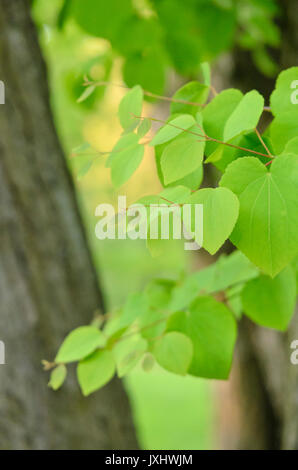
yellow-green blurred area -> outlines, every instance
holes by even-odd
[[[148,281],[156,277],[178,278],[182,272],[191,270],[193,256],[184,251],[181,242],[169,242],[162,256],[153,259],[143,241],[119,240],[97,241],[94,230],[96,225],[95,208],[102,203],[117,204],[118,194],[127,195],[127,205],[143,196],[157,193],[161,188],[157,177],[153,153],[149,148],[140,167],[128,183],[116,191],[110,181],[110,170],[105,167],[105,156],[99,154],[87,174],[78,180],[76,176],[96,152],[109,152],[119,137],[121,130],[117,115],[118,104],[125,92],[123,88],[111,85],[100,89],[84,103],[76,103],[83,90],[82,84],[84,73],[96,80],[105,80],[106,67],[111,67],[109,81],[121,83],[121,58],[114,57],[109,41],[86,35],[73,21],[69,21],[61,32],[55,27],[54,20],[60,0],[37,0],[34,7],[34,15],[40,30],[40,38],[48,68],[52,104],[56,125],[76,186],[80,205],[94,260],[109,311],[122,305],[129,293],[142,290]],[[137,429],[141,445],[144,449],[206,449],[214,447],[213,405],[211,385],[206,381],[189,377],[182,378],[165,372],[156,366],[151,372],[144,372],[140,367],[125,380],[133,407]],[[77,155],[74,149],[86,141],[92,146],[84,155]],[[143,111],[144,115],[153,116],[157,105],[153,103],[147,103]]]

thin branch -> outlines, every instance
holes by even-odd
[[[70,154],[70,158],[73,158],[79,156],[88,156],[97,158],[97,157],[106,155],[112,152],[106,152],[96,151],[98,152],[90,153],[81,152],[79,153],[74,153]]]
[[[256,135],[257,135],[262,145],[263,146],[270,157],[270,158],[274,158],[273,157],[269,150],[260,133],[256,127],[255,129]]]
[[[207,106],[207,104],[202,104],[185,100],[173,98],[161,95],[155,94],[143,89],[144,95],[160,100],[170,102],[174,102],[178,103],[192,106],[203,107]],[[110,85],[123,88],[128,90],[132,89],[131,88],[123,84],[116,83],[108,81],[92,81],[88,80],[88,77],[85,77],[85,82],[84,80],[83,86],[88,86],[92,85],[97,86],[108,86]],[[214,87],[210,84],[210,90],[215,97],[218,93]],[[271,113],[271,108],[268,106],[264,106],[263,110]]]
[[[185,204],[174,203],[173,201],[171,201],[164,197],[160,196],[159,195],[160,199],[161,199],[171,204],[172,205],[181,207]]]
[[[152,121],[161,123],[172,127],[197,137],[203,138],[204,139],[197,142],[210,141],[233,148],[257,155],[272,159],[273,157],[257,129],[255,131],[262,144],[267,152],[267,154],[263,154],[263,153],[240,146],[234,145],[209,136],[205,133],[201,125],[198,122],[197,125],[203,134],[199,134],[188,129],[185,129],[160,119],[149,117],[137,116],[131,113],[134,117],[141,120],[148,119]],[[98,150],[95,154],[88,153],[74,153],[70,155],[73,157],[80,155],[86,155],[93,156],[96,158],[109,154],[113,151],[102,152]],[[116,153],[120,152],[125,149],[120,149],[113,152]],[[143,145],[150,143],[150,140],[142,144]]]
[[[162,123],[178,129],[182,131],[196,136],[202,138],[202,137],[206,139],[206,141],[210,141],[214,142],[244,151],[269,158],[271,158],[266,154],[253,150],[243,147],[235,145],[225,142],[219,140],[211,137],[204,133],[203,135],[197,133],[192,131],[187,130],[189,129],[184,129],[180,127],[162,120],[156,118],[152,118],[150,117],[146,118],[142,116],[137,116],[133,116],[141,120],[145,119],[149,119],[153,121]],[[201,127],[198,123],[197,126]]]
[[[172,98],[156,94],[143,89],[143,91],[144,95],[160,100],[169,102],[173,102],[188,105],[202,107],[206,106],[206,104],[202,104],[185,100]],[[123,84],[115,83],[107,81],[85,81],[83,85],[84,86],[88,86],[92,85],[97,86],[106,86],[110,85],[120,87],[125,89],[130,90],[131,88]]]
[[[266,154],[264,154],[257,151],[253,150],[240,146],[235,145],[225,142],[223,142],[217,139],[207,136],[207,140],[215,142],[219,144],[225,145],[230,147],[233,148],[241,150],[247,152],[252,153],[257,155],[262,156],[269,158],[271,158]]]
[[[200,137],[205,137],[205,135],[201,135],[195,132],[191,131],[188,130],[175,125],[160,119],[150,117],[138,116],[137,116],[132,113],[132,115],[136,118],[141,120],[148,119],[152,121],[157,122],[168,125],[172,127],[180,130],[187,133]]]
[[[113,345],[119,342],[127,339],[142,332],[147,330],[148,329],[158,325],[166,321],[168,317],[168,315],[167,313],[164,317],[158,320],[139,329],[131,332],[122,336],[121,337],[116,339],[113,343]]]

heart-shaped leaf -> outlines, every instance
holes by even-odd
[[[79,383],[84,396],[87,396],[104,386],[107,382],[108,383],[113,376],[115,372],[115,363],[113,355],[111,351],[105,350],[100,350],[95,352],[79,363],[77,369],[77,374]]]
[[[140,116],[142,111],[143,91],[141,87],[137,85],[130,90],[124,97],[121,102],[119,106],[119,119],[121,124],[124,129],[126,129],[133,125],[136,122],[138,122],[138,118],[135,116]]]
[[[205,145],[205,141],[198,141],[198,138],[194,138],[195,136],[189,135],[178,140],[172,142],[164,149],[161,159],[161,167],[164,179],[166,185],[179,180],[185,176],[188,175],[194,171],[202,164]]]
[[[288,266],[273,279],[268,276],[262,275],[248,282],[242,292],[242,297],[243,309],[247,316],[257,323],[265,327],[272,328],[283,331],[286,330],[294,313],[296,300],[296,279],[294,271],[292,267]]]
[[[103,334],[100,330],[93,326],[83,326],[74,330],[66,337],[59,350],[55,359],[55,362],[60,363],[67,363],[76,361],[81,359],[87,356],[97,348],[105,345],[106,340]]]
[[[252,90],[244,96],[236,107],[227,121],[225,125],[224,132],[224,140],[228,141],[238,135],[252,130],[257,126],[258,122],[263,111],[264,99],[256,90]]]
[[[196,123],[194,117],[188,114],[183,114],[171,120],[166,124],[162,127],[159,130],[150,143],[150,147],[151,146],[159,145],[169,141],[179,135],[183,133],[183,131],[188,129]]]
[[[168,331],[179,331],[185,334],[193,341],[194,352],[191,364],[188,373],[195,376],[201,377],[221,379],[227,379],[230,370],[236,338],[237,330],[236,322],[231,312],[222,304],[218,302],[211,297],[198,297],[190,307],[188,313],[182,312],[175,314],[170,318],[168,326]]]
[[[179,332],[169,332],[156,342],[154,349],[154,355],[158,363],[165,369],[180,375],[186,375],[192,359],[193,353],[193,344],[189,337]]]
[[[221,186],[228,187],[238,196],[240,203],[239,217],[234,230],[230,238],[235,245],[255,264],[272,277],[279,273],[295,256],[298,252],[298,233],[297,229],[298,221],[298,156],[292,155],[283,155],[274,159],[270,171],[255,157],[246,157],[238,159],[229,165],[220,182]]]
[[[203,246],[210,254],[214,254],[223,244],[232,232],[238,217],[239,207],[238,199],[233,192],[225,188],[206,188],[196,192],[186,201],[191,204],[201,204],[203,205]],[[195,233],[195,220],[191,219],[191,232]],[[195,239],[199,244],[200,237],[198,233]],[[186,229],[189,229],[187,222],[186,223]],[[199,232],[202,228],[202,227],[198,226]]]

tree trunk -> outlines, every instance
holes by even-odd
[[[235,399],[236,414],[238,418],[233,429],[229,428],[228,436],[224,435],[225,423],[221,425],[222,430],[221,445],[227,448],[250,449],[298,449],[298,367],[290,363],[291,350],[290,346],[293,340],[298,339],[298,311],[295,316],[287,333],[283,334],[256,326],[246,319],[240,323],[238,349],[230,383],[226,384],[223,388],[228,388],[227,396],[232,395]],[[281,48],[275,57],[282,69],[297,65],[298,35],[298,6],[296,0],[284,0],[279,2],[282,14],[280,21],[282,36]],[[249,54],[239,50],[233,55],[234,68],[230,82],[244,91],[256,88],[268,99],[275,85],[275,80],[263,77],[253,64]]]
[[[6,93],[6,104],[0,106],[0,195],[1,205],[0,238],[0,338],[5,344],[7,365],[0,366],[0,449],[131,449],[137,447],[128,400],[120,382],[115,380],[90,398],[82,397],[72,370],[63,388],[56,393],[47,388],[47,376],[41,366],[41,359],[52,359],[65,335],[73,328],[89,322],[97,308],[103,308],[103,300],[90,256],[78,211],[73,187],[55,131],[49,104],[46,73],[33,23],[30,17],[30,0],[0,0],[0,71]]]

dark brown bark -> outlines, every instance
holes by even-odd
[[[6,88],[6,104],[0,106],[0,195],[1,207],[0,230],[0,339],[6,343],[6,366],[0,366],[0,449],[131,449],[137,447],[128,400],[120,382],[116,380],[88,399],[82,397],[72,371],[61,391],[53,392],[47,387],[47,376],[41,367],[41,360],[53,358],[62,339],[72,328],[89,322],[97,308],[103,308],[103,301],[88,249],[76,203],[74,190],[55,131],[49,104],[46,74],[35,29],[30,17],[30,0],[0,0],[0,74]]]

